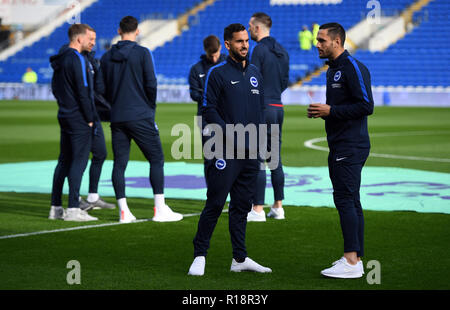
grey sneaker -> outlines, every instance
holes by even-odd
[[[271,268],[265,267],[257,263],[250,258],[246,257],[244,262],[240,263],[238,263],[233,257],[231,266],[230,271],[234,272],[249,271],[257,272],[262,273],[270,273],[272,272]]]
[[[96,209],[115,209],[115,204],[108,203],[103,200],[100,197],[98,200],[92,203],[90,203],[88,202],[91,207],[91,208]]]
[[[98,220],[98,218],[90,216],[86,211],[82,210],[79,208],[68,208],[64,217],[65,222],[66,221],[74,221],[79,222],[90,221],[94,221]]]
[[[61,219],[61,220],[64,219],[65,215],[65,209],[64,211],[63,207],[59,207],[51,206],[50,213],[49,211],[49,216],[48,218],[52,220]]]
[[[85,200],[81,197],[80,198],[79,203],[79,207],[81,210],[88,211],[92,209],[93,207],[93,205],[92,205]]]

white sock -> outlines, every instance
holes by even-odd
[[[88,193],[87,201],[91,203],[95,202],[100,198],[98,193]]]
[[[156,209],[160,209],[164,207],[165,207],[165,201],[164,194],[155,194],[154,196],[154,200]]]
[[[127,204],[126,198],[122,198],[117,200],[118,205],[121,211],[127,212],[131,212],[130,211]]]
[[[62,208],[62,206],[53,206],[53,205],[50,207],[55,208]]]

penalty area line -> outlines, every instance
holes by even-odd
[[[397,155],[391,154],[373,153],[371,152],[369,156],[372,157],[378,157],[392,159],[398,159],[411,160],[422,161],[441,162],[450,163],[450,159],[444,158],[437,158],[427,157],[413,156]],[[449,133],[447,132],[406,132],[400,133],[389,133],[371,134],[370,137],[380,137],[401,136],[427,135],[429,135],[440,133]],[[304,146],[311,149],[328,152],[330,148],[314,145],[317,143],[326,141],[328,139],[325,137],[318,137],[320,138],[315,138],[308,140],[304,142]]]

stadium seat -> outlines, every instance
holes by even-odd
[[[203,52],[202,41],[207,35],[215,34],[222,40],[224,27],[231,23],[239,22],[247,26],[251,15],[257,11],[269,13],[273,21],[272,34],[289,52],[291,65],[290,82],[293,83],[324,65],[324,60],[319,59],[315,47],[310,51],[300,51],[297,35],[304,24],[310,26],[313,22],[322,23],[334,21],[339,22],[347,29],[358,23],[367,13],[366,2],[358,0],[345,0],[338,4],[328,4],[300,5],[296,4],[270,5],[270,0],[253,0],[251,7],[247,2],[239,0],[218,0],[190,19],[190,28],[179,36],[154,50],[153,54],[160,83],[177,83],[186,84],[189,70]],[[436,0],[431,2],[419,12],[414,14],[413,19],[417,24],[413,31],[383,52],[356,51],[355,56],[371,70],[373,86],[405,86],[409,85],[448,86],[449,76],[445,70],[450,66],[450,57],[447,53],[450,43],[447,36],[433,36],[438,30],[447,28],[450,24],[448,15],[450,4],[447,0]],[[99,0],[82,12],[82,20],[96,29],[98,42],[109,41],[115,36],[118,22],[125,14],[135,16],[140,20],[155,17],[175,17],[197,4],[201,0],[155,0],[151,1],[137,0],[124,5],[117,1]],[[66,40],[68,24],[56,30],[49,36],[24,49],[6,61],[0,63],[1,73],[0,82],[19,82],[26,67],[30,66],[37,70],[45,70],[49,68],[48,57],[55,53]],[[415,1],[413,0],[384,0],[382,6],[382,13],[386,15],[398,14]],[[325,78],[323,74],[305,83],[309,85],[325,85]],[[105,51],[102,45],[97,43],[97,57],[101,57]],[[51,76],[43,76],[39,81],[45,83],[50,81]],[[250,41],[251,46],[256,44]]]

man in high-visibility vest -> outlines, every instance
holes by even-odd
[[[33,71],[32,68],[28,67],[26,70],[26,71],[22,77],[22,82],[24,83],[33,84],[37,83],[38,78],[36,72]]]
[[[300,43],[300,48],[303,50],[311,50],[312,46],[312,42],[313,36],[311,32],[306,25],[304,25],[302,31],[301,30],[298,34],[298,38]]]
[[[318,42],[317,40],[317,36],[319,31],[320,25],[318,23],[314,22],[312,25],[312,40],[313,46],[316,46]]]

